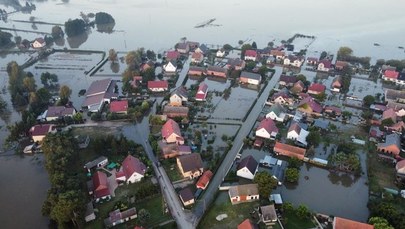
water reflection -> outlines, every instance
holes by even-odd
[[[115,21],[114,23],[102,24],[97,24],[96,27],[98,32],[105,33],[110,33],[108,34],[112,33],[115,25]]]
[[[81,45],[87,41],[88,37],[88,33],[86,32],[85,32],[80,35],[72,37],[68,37],[67,40],[70,47],[71,48],[79,48],[80,46]]]
[[[116,62],[111,62],[110,67],[112,72],[114,73],[118,73],[120,69],[120,64]]]
[[[342,173],[330,172],[328,176],[328,177],[332,184],[338,185],[342,185],[345,187],[351,187],[356,181],[357,183],[358,178],[352,175],[346,173]]]
[[[56,39],[55,38],[54,43],[58,46],[65,46],[65,38],[63,37],[61,37]]]

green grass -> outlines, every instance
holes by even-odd
[[[177,165],[175,160],[171,159],[166,159],[162,161],[162,165],[164,168],[169,178],[172,182],[177,181],[183,179],[183,178],[179,171],[178,170]]]
[[[202,229],[207,228],[213,229],[232,228],[237,228],[237,225],[246,219],[250,217],[249,213],[253,211],[257,207],[261,204],[259,202],[255,202],[243,203],[235,205],[232,205],[228,199],[225,203],[216,204],[212,205],[200,223],[198,227]],[[216,220],[216,217],[221,214],[226,214],[229,216],[220,222]],[[258,220],[258,218],[255,220],[254,221]]]
[[[284,226],[285,229],[303,229],[314,228],[315,226],[315,224],[309,219],[301,219],[293,212],[291,213],[285,213],[283,216],[284,218],[282,222]]]
[[[379,160],[377,153],[378,152],[368,152],[367,155],[367,163],[369,179],[369,187],[370,191],[374,192],[378,192],[382,190],[382,188],[386,187],[389,188],[396,188],[395,182],[395,178],[396,172],[394,166],[390,166],[387,162]]]

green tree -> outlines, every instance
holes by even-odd
[[[115,23],[115,21],[113,17],[109,14],[104,12],[98,12],[97,14],[96,12],[95,19],[95,24],[106,24]]]
[[[268,42],[267,46],[271,48],[273,48],[274,44],[274,43],[275,42],[272,41]]]
[[[364,97],[363,100],[363,106],[368,107],[370,107],[370,105],[374,104],[375,100],[375,97],[371,95],[368,95]]]
[[[52,27],[51,36],[52,34],[53,39],[55,39],[62,38],[64,35],[64,33],[61,27],[57,25],[56,25]]]
[[[299,218],[304,219],[309,217],[310,213],[308,207],[307,207],[304,205],[299,205],[297,209],[296,208],[296,213]]]
[[[223,49],[227,51],[230,51],[234,48],[229,44],[224,44],[223,47]]]
[[[65,22],[65,33],[66,33],[68,37],[72,37],[77,36],[83,34],[86,30],[86,24],[84,20],[80,19],[75,19],[73,20],[69,20]]]
[[[391,118],[387,118],[383,120],[382,119],[381,125],[382,127],[387,126],[391,126],[395,123],[394,122]]]
[[[115,49],[110,49],[109,51],[109,55],[108,57],[109,61],[113,62],[114,64],[116,60],[117,61],[118,57],[117,59],[117,51],[116,53]]]
[[[252,49],[257,49],[257,45],[255,41],[253,41],[251,47],[252,45]]]
[[[148,110],[149,110],[150,106],[148,102],[149,101],[143,101],[141,105],[142,112],[143,110],[144,112]]]
[[[243,46],[242,44],[241,51],[241,59],[244,59],[245,51],[248,50],[252,49],[252,45],[248,44],[244,44]]]
[[[134,70],[138,69],[141,62],[142,61],[143,49],[139,49],[135,51],[132,51],[128,52],[125,58],[126,63],[128,67],[128,69],[133,70]]]
[[[60,89],[59,94],[61,101],[62,104],[66,104],[68,101],[72,92],[72,91],[67,85],[63,85]]]
[[[346,60],[347,58],[348,57],[352,55],[353,51],[351,48],[344,46],[345,47],[340,47],[337,54],[337,59],[340,60]]]
[[[295,168],[299,170],[303,163],[302,162],[300,159],[293,157],[291,158],[289,158],[288,161],[288,168]]]
[[[277,185],[278,181],[268,173],[264,171],[260,172],[257,172],[253,180],[254,183],[258,184],[258,188],[260,196],[261,196],[264,198],[268,198],[272,190],[277,187]]]
[[[348,111],[343,111],[342,113],[343,119],[350,119],[352,115],[352,113]]]
[[[328,97],[327,96],[325,92],[320,92],[322,93],[313,96],[314,98],[321,102],[326,101],[324,100]]]
[[[25,77],[23,80],[23,85],[26,90],[26,91],[30,92],[34,92],[36,91],[36,87],[35,80],[33,77]]]
[[[307,81],[307,79],[305,75],[301,74],[300,74],[296,76],[296,80],[299,81],[299,80],[303,82],[303,83]]]
[[[374,228],[377,229],[393,229],[395,228],[391,226],[387,220],[381,217],[371,217],[368,222],[369,224],[374,225]]]
[[[307,137],[306,136],[306,141],[307,141],[309,145],[313,145],[313,146],[317,147],[321,141],[321,137],[319,132],[317,131],[310,131]]]
[[[140,209],[138,213],[138,217],[140,222],[143,224],[147,222],[150,218],[150,213],[145,209]]]
[[[299,177],[299,170],[295,168],[287,168],[285,172],[285,178],[287,182],[294,183],[298,181]]]
[[[12,39],[11,41],[12,35],[13,34],[6,32],[0,31],[0,48],[6,47],[10,45],[11,43],[12,45]]]

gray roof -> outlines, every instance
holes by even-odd
[[[238,196],[253,195],[259,195],[258,188],[258,184],[247,184],[243,185],[231,186],[229,189],[229,194],[231,198],[234,197]]]
[[[104,156],[101,156],[92,161],[86,163],[84,166],[86,169],[90,169],[94,167],[101,162],[105,160],[108,160],[108,158]]]
[[[237,170],[239,170],[246,167],[252,174],[255,174],[256,170],[258,166],[258,162],[252,157],[254,156],[249,155],[241,160],[238,166]]]
[[[387,135],[384,143],[382,143],[378,144],[378,147],[386,147],[391,145],[395,145],[399,147],[397,148],[401,148],[400,137],[398,134],[392,133],[394,134]]]
[[[276,221],[277,220],[277,216],[274,205],[272,203],[271,205],[263,206],[260,207],[260,209],[262,216],[264,222],[272,221]]]
[[[285,111],[284,107],[281,105],[277,103],[273,105],[269,108],[269,113],[273,112],[278,116],[282,113],[286,112]]]
[[[322,129],[326,129],[324,130],[328,129],[329,123],[330,122],[326,120],[316,119],[314,123],[314,126]]]
[[[253,79],[258,80],[260,81],[261,79],[261,75],[256,73],[254,73],[243,71],[240,76],[241,77]]]
[[[403,99],[401,100],[405,99],[405,91],[401,91],[392,89],[387,89],[385,92],[385,99],[388,100],[397,101],[399,99]]]
[[[185,202],[192,200],[193,198],[194,200],[194,196],[190,188],[187,187],[183,189],[179,192],[179,195],[184,203]]]
[[[205,44],[201,44],[199,47],[200,50],[204,53],[208,52],[209,50],[209,49]]]
[[[207,70],[211,71],[220,72],[227,73],[227,70],[228,69],[217,66],[208,66]]]
[[[176,94],[180,97],[186,98],[188,97],[188,93],[186,89],[187,88],[185,88],[182,86],[181,86],[175,90],[172,94],[172,95]]]
[[[182,166],[184,172],[188,172],[191,171],[201,169],[203,168],[203,163],[201,157],[202,156],[198,153],[192,153],[190,154],[181,156],[177,158]]]
[[[46,117],[60,117],[70,115],[72,115],[75,109],[73,107],[57,106],[49,106],[46,115]]]
[[[115,85],[114,81],[111,79],[106,79],[102,80],[99,80],[92,82],[86,93],[86,96],[90,96],[92,95],[99,94],[107,92],[112,92],[111,87],[112,84],[114,84],[113,86],[115,86]],[[113,90],[115,88],[113,87],[112,87]]]

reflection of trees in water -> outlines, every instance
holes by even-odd
[[[85,32],[80,35],[72,37],[68,37],[67,40],[70,47],[71,48],[79,48],[79,46],[83,44],[83,43],[87,41],[88,37],[88,36],[87,32]]]
[[[332,184],[340,185],[340,184],[344,186],[344,187],[348,187],[353,186],[351,185],[357,181],[357,178],[349,174],[345,173],[340,173],[330,172],[328,176],[328,177]]]
[[[111,62],[110,67],[113,73],[118,73],[120,69],[120,67],[119,63],[115,62]]]
[[[299,180],[298,182],[294,183],[285,182],[283,183],[287,190],[294,190],[298,187],[299,183]]]
[[[65,44],[65,39],[62,37],[55,39],[54,42],[57,46],[64,46]]]
[[[97,31],[107,33],[112,33],[115,25],[115,21],[114,23],[102,24],[98,24],[96,25],[97,29]]]

